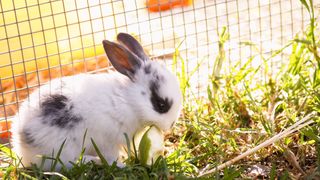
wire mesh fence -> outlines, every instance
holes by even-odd
[[[108,69],[109,64],[105,56],[101,43],[103,39],[112,39],[120,32],[127,32],[135,35],[152,58],[161,60],[168,65],[172,64],[171,60],[178,46],[180,56],[187,61],[186,71],[191,72],[194,67],[200,64],[199,68],[190,81],[193,88],[197,88],[199,96],[203,91],[218,52],[218,32],[226,26],[229,36],[229,41],[225,43],[226,59],[224,66],[226,70],[235,62],[245,63],[246,58],[255,54],[271,54],[281,47],[297,33],[305,28],[309,19],[308,14],[299,1],[293,0],[271,0],[265,1],[247,0],[243,1],[231,0],[196,0],[185,6],[170,8],[165,11],[150,12],[145,1],[115,0],[81,0],[77,1],[47,0],[32,0],[28,1],[15,0],[13,1],[0,1],[0,121],[1,125],[0,134],[0,142],[9,145],[10,135],[9,131],[12,118],[17,112],[20,103],[26,100],[32,91],[52,79],[79,73],[104,71]],[[274,73],[280,65],[285,64],[286,57],[285,53],[278,60],[269,62]],[[250,65],[258,67],[262,59],[256,58]],[[254,44],[261,50],[257,52],[253,46],[246,46],[249,42]],[[267,75],[261,70],[259,76],[262,79]],[[320,2],[315,2],[315,7],[319,7]]]

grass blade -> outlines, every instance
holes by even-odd
[[[93,145],[95,150],[98,155],[98,156],[100,159],[102,164],[106,166],[110,166],[109,165],[105,158],[102,154],[98,147],[92,138],[91,139],[92,145]]]
[[[58,152],[54,160],[54,162],[51,168],[51,171],[55,171],[56,169],[56,167],[59,161],[60,163],[62,162],[58,159],[60,159],[60,156],[62,152],[62,150],[66,141],[66,139],[65,139],[60,147]]]

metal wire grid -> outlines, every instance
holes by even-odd
[[[269,53],[281,46],[297,32],[302,30],[307,22],[307,16],[299,2],[292,0],[276,0],[262,1],[248,0],[244,1],[230,0],[195,0],[191,6],[172,9],[168,11],[155,13],[148,13],[143,0],[137,1],[123,0],[95,1],[83,0],[79,1],[45,0],[21,1],[15,0],[6,2],[0,1],[0,84],[1,89],[0,104],[0,120],[8,122],[16,112],[9,109],[16,109],[24,99],[20,98],[19,93],[26,92],[25,97],[28,97],[32,90],[46,82],[41,81],[40,73],[44,71],[48,72],[51,78],[54,69],[58,69],[59,77],[64,75],[61,69],[66,66],[71,66],[73,70],[76,63],[84,62],[84,72],[91,71],[86,68],[87,62],[98,61],[98,56],[104,53],[99,47],[103,39],[112,39],[119,32],[127,32],[136,34],[146,49],[152,56],[166,59],[165,55],[173,52],[177,44],[182,43],[179,48],[181,56],[187,60],[187,71],[190,72],[205,56],[207,60],[202,64],[196,74],[191,80],[191,85],[198,88],[198,95],[202,91],[201,87],[206,83],[218,49],[218,38],[217,33],[222,27],[226,26],[230,34],[230,40],[226,45],[227,58],[226,67],[231,66],[235,60],[243,60],[255,53],[252,47],[244,47],[238,42],[249,41],[256,42],[263,53]],[[32,85],[28,79],[29,74],[36,74],[36,80]],[[13,88],[7,90],[3,89],[4,83],[13,83]],[[19,86],[19,80],[25,81],[25,86]],[[14,98],[10,100],[5,100],[10,94]],[[27,67],[28,64],[34,65],[32,69]],[[277,62],[271,62],[272,66],[276,66]],[[59,63],[52,64],[53,59]],[[7,70],[8,74],[1,73]],[[262,71],[261,78],[265,77]],[[66,56],[69,61],[64,61]],[[7,139],[2,142],[9,142]],[[62,46],[67,46],[63,50]]]

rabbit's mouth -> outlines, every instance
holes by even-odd
[[[175,122],[170,123],[172,124],[161,125],[161,123],[158,127],[164,132],[171,132],[173,127],[174,127]]]

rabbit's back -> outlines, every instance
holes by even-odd
[[[85,145],[87,152],[94,154],[94,151],[88,138],[93,138],[101,147],[105,143],[117,142],[118,132],[121,128],[116,128],[122,123],[118,116],[117,109],[125,108],[117,104],[118,99],[123,99],[121,89],[122,89],[121,80],[116,74],[107,74],[89,75],[83,74],[54,80],[43,86],[33,93],[30,96],[20,107],[19,113],[15,118],[13,124],[13,136],[12,143],[15,151],[18,155],[23,157],[22,162],[28,164],[28,162],[38,162],[42,159],[35,157],[39,154],[51,156],[52,151],[57,152],[65,139],[66,141],[64,145],[62,156],[67,162],[76,160],[81,151],[84,135],[87,130],[87,138]],[[107,132],[104,127],[109,127]]]

